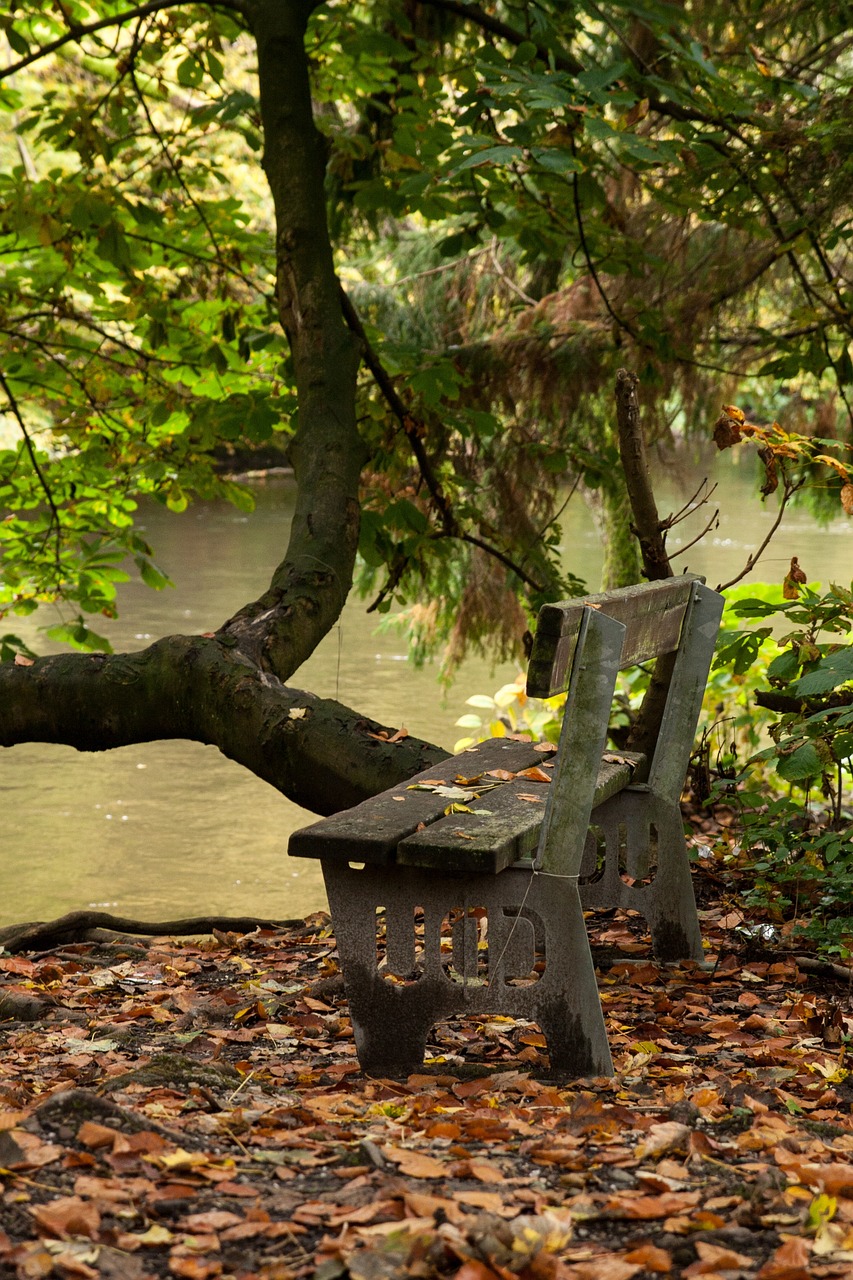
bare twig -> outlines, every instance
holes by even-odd
[[[398,393],[391,378],[369,340],[359,316],[351,300],[341,286],[340,294],[345,320],[362,344],[363,357],[388,405],[406,436],[441,523],[441,528],[434,536],[454,538],[478,547],[501,563],[534,591],[540,592],[545,589],[507,554],[476,535],[465,532],[459,525],[449,499],[436,475],[422,438],[423,424],[416,420]],[[394,572],[367,611],[376,610],[401,578],[405,568],[404,562]]]
[[[718,486],[716,481],[701,498],[696,502],[699,495],[708,483],[708,478],[704,478],[697,489],[679,510],[669,515],[663,523],[667,530],[671,529],[708,501]]]
[[[23,436],[27,452],[51,513],[51,518],[45,537],[45,541],[50,534],[51,530],[55,529],[56,533],[54,548],[54,556],[57,573],[61,576],[61,565],[60,548],[62,529],[60,514],[53,497],[50,487],[38,461],[33,442],[23,418],[18,402],[4,374],[0,371],[0,383],[8,401],[12,413],[17,422]]]
[[[701,541],[711,530],[719,527],[719,508],[717,508],[707,524],[696,537],[682,547],[671,553],[670,559],[684,554],[695,545]]]
[[[726,590],[741,581],[752,569],[769,544],[780,525],[788,502],[795,492],[799,490],[806,481],[802,480],[797,482],[791,481],[783,472],[784,480],[784,490],[776,517],[769,531],[755,552],[749,556],[743,569],[734,577],[725,583],[719,585],[715,588],[718,592]]]
[[[620,316],[613,307],[600,279],[588,245],[580,202],[577,179],[577,175],[573,175],[572,188],[574,209],[580,242],[586,263],[607,311],[616,325],[627,332],[634,340],[643,345],[635,328]]]
[[[70,43],[79,41],[84,37],[106,28],[119,26],[128,21],[171,8],[181,7],[184,0],[149,0],[149,2],[87,24],[71,24],[66,33],[24,56],[7,68],[0,69],[0,80],[4,79]],[[244,13],[244,6],[241,0],[208,0],[208,7],[226,9],[240,13]]]
[[[463,3],[458,0],[421,0],[427,5],[452,13],[474,23],[482,29],[516,46],[531,42],[531,34],[512,27],[487,13],[479,5],[472,3]],[[578,74],[584,70],[583,64],[562,50],[553,48],[534,41],[538,58],[547,64],[552,64],[558,69],[573,74]]]
[[[639,378],[625,369],[619,369],[616,376],[616,396],[619,449],[634,520],[633,530],[639,542],[645,574],[650,581],[672,576],[673,571],[667,553],[663,533],[665,525],[660,519],[651,485],[641,423],[637,390]]]

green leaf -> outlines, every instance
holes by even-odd
[[[779,776],[788,781],[802,781],[809,778],[818,778],[824,773],[824,766],[814,744],[810,742],[804,744],[789,755],[780,757],[775,767]]]
[[[799,697],[826,693],[853,679],[853,646],[848,646],[837,650],[821,659],[815,668],[795,682],[793,687]]]
[[[82,618],[78,618],[77,623],[65,624],[60,624],[47,629],[46,634],[48,638],[57,642],[66,643],[76,649],[89,652],[94,651],[113,652],[111,643],[105,638],[95,633],[83,622]]]
[[[137,555],[135,560],[140,576],[145,584],[152,589],[159,590],[174,585],[167,575],[160,570],[147,556]]]
[[[21,33],[11,26],[6,27],[6,36],[11,49],[22,56],[27,56],[30,51],[29,45]]]
[[[767,669],[768,677],[786,681],[790,681],[796,677],[799,667],[798,650],[791,648],[782,653],[771,662]]]

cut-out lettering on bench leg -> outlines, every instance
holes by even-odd
[[[376,937],[378,970],[382,977],[397,984],[418,982],[422,975],[422,951],[417,945],[419,932],[422,940],[423,928],[423,913],[420,907],[411,908],[395,906],[390,909],[380,905],[376,910]]]
[[[652,884],[656,878],[658,867],[659,835],[656,823],[635,820],[626,825],[620,823],[620,876],[625,883],[631,886],[643,887]],[[622,832],[625,832],[625,845],[622,845]]]
[[[488,954],[488,914],[484,907],[457,907],[449,911],[442,924],[442,944],[443,966],[447,975],[452,981],[464,983],[484,982],[487,976]]]
[[[606,841],[602,827],[595,825],[591,825],[587,833],[581,864],[578,882],[581,886],[595,883],[601,880],[605,874],[606,860]]]
[[[502,912],[502,933],[490,945],[489,985],[502,982],[509,986],[522,987],[533,985],[539,981],[544,973],[546,962],[545,929],[543,921],[537,913],[526,907],[503,907]]]

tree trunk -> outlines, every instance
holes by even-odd
[[[337,703],[283,685],[336,622],[351,587],[359,530],[359,478],[366,452],[357,430],[355,405],[359,345],[344,322],[325,212],[325,144],[314,123],[304,37],[312,0],[257,0],[250,11],[257,47],[265,168],[276,209],[277,305],[292,351],[300,417],[291,454],[299,490],[289,544],[266,592],[225,622],[214,636],[170,636],[137,653],[110,656],[69,654],[38,659],[31,665],[0,664],[0,745],[42,740],[94,751],[155,739],[184,738],[212,744],[302,806],[324,815],[347,807],[445,758],[447,753],[413,738],[392,744],[377,737],[383,727]]]
[[[642,578],[642,569],[637,542],[632,530],[630,501],[621,473],[616,473],[596,490],[583,486],[582,492],[600,537],[604,551],[600,590],[605,591],[639,583]]]
[[[288,548],[263,597],[243,608],[222,627],[222,635],[235,639],[243,654],[282,680],[290,678],[336,621],[351,587],[359,530],[359,476],[367,452],[357,432],[355,401],[359,352],[357,340],[344,322],[326,217],[325,190],[326,148],[313,119],[308,63],[304,43],[306,23],[315,4],[308,0],[261,0],[253,9],[253,30],[257,42],[259,86],[264,137],[264,166],[275,206],[278,309],[292,352],[298,398],[298,429],[290,452],[299,489]]]

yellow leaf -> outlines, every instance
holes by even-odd
[[[827,455],[822,454],[814,456],[814,461],[822,463],[835,469],[838,474],[846,481],[849,477],[849,472],[847,467],[837,459]]]

